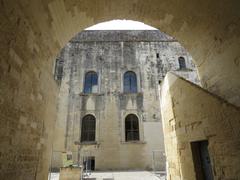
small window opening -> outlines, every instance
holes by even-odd
[[[63,75],[63,69],[64,61],[61,59],[56,59],[55,67],[54,78],[56,80],[60,82],[61,82]]]
[[[72,154],[67,154],[67,160],[72,160]]]
[[[182,69],[186,69],[186,65],[185,58],[183,57],[179,57],[178,60],[179,64],[179,68]]]
[[[156,57],[159,58],[159,53],[156,53]]]

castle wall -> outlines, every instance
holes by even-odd
[[[209,166],[212,171],[213,179],[240,179],[240,158],[239,139],[240,135],[238,126],[239,126],[240,109],[235,106],[227,102],[221,98],[187,81],[169,72],[161,85],[161,95],[162,99],[161,106],[163,122],[167,161],[168,163],[168,180],[177,180],[194,180],[201,175],[206,172],[210,173],[207,166],[204,166],[204,160],[196,161],[196,152],[193,143],[208,142],[207,151],[209,151],[209,155],[203,154],[202,159],[207,160]],[[206,169],[201,170],[201,166]]]
[[[153,169],[153,164],[152,159],[153,151],[156,151],[155,160],[154,164],[156,169],[165,170],[164,144],[163,139],[161,115],[159,105],[159,83],[168,71],[172,71],[196,83],[199,83],[197,74],[191,57],[178,42],[158,31],[119,31],[114,33],[113,31],[86,31],[81,33],[71,40],[62,51],[60,57],[64,62],[64,72],[60,90],[58,110],[58,117],[53,150],[52,168],[61,167],[61,152],[68,150],[73,152],[74,160],[77,163],[77,156],[78,148],[73,142],[79,141],[81,133],[81,120],[85,115],[90,114],[94,115],[96,119],[96,142],[91,144],[80,144],[80,156],[95,156],[95,169],[102,170]],[[125,127],[124,123],[125,117],[129,114],[133,114],[137,115],[139,120],[140,140],[136,142],[125,142]],[[132,71],[136,73],[137,77],[137,83],[138,93],[123,93],[123,76],[126,71]],[[89,71],[95,71],[98,75],[98,87],[95,93],[89,94],[83,93],[84,85],[84,76]],[[180,56],[185,58],[187,68],[183,70],[179,69],[178,59]],[[151,41],[147,41],[149,36]]]

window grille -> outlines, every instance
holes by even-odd
[[[139,140],[139,126],[138,117],[136,116],[137,115],[132,114],[128,115],[125,119],[125,137],[126,141],[135,141]]]
[[[83,117],[82,121],[81,136],[81,142],[90,142],[95,141],[95,137],[96,125],[96,121],[94,116],[90,115],[85,115],[87,116]]]

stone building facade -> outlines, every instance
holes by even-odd
[[[159,84],[169,70],[181,76],[190,81],[199,84],[198,76],[192,58],[180,44],[173,38],[159,31],[153,31],[84,31],[76,35],[62,50],[56,62],[55,77],[59,82],[60,90],[58,108],[58,117],[57,119],[53,147],[52,168],[58,168],[62,166],[61,152],[70,151],[73,153],[73,159],[75,163],[82,160],[87,157],[91,162],[93,170],[134,170],[152,169],[165,170],[165,164],[164,145],[160,107]]]

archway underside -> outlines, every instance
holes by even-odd
[[[52,135],[52,129],[54,125],[56,101],[58,90],[57,86],[52,77],[53,62],[57,54],[70,38],[88,26],[101,22],[114,19],[130,19],[140,21],[155,27],[179,40],[192,55],[198,68],[199,74],[203,84],[206,89],[222,97],[228,101],[238,106],[240,105],[240,83],[239,79],[240,67],[240,2],[235,0],[225,1],[220,2],[216,0],[197,2],[189,0],[175,1],[154,0],[150,1],[138,0],[131,1],[125,0],[118,1],[96,0],[92,1],[82,0],[67,1],[63,0],[41,0],[31,1],[1,0],[0,22],[1,32],[0,38],[1,60],[0,68],[1,88],[0,94],[1,128],[2,135],[1,146],[2,162],[9,162],[3,164],[3,173],[11,180],[18,176],[22,180],[26,175],[30,178],[46,179],[47,169],[49,164]],[[15,169],[13,164],[25,167],[20,170]]]

